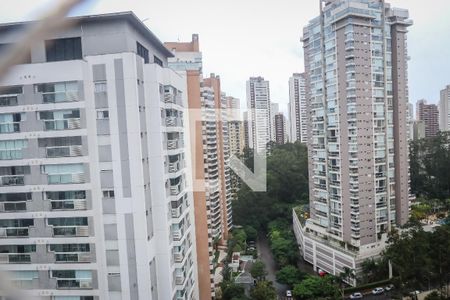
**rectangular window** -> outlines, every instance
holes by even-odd
[[[22,86],[11,86],[7,87],[0,87],[0,106],[13,106],[18,105],[18,99],[17,95],[22,94],[23,90]]]
[[[22,151],[26,148],[28,143],[27,140],[3,140],[5,141],[0,141],[0,160],[5,160],[22,159],[23,155]]]
[[[149,52],[147,48],[146,48],[138,42],[136,42],[137,46],[137,55],[141,56],[144,60],[144,63],[147,64],[149,63]]]
[[[47,219],[47,224],[51,226],[87,226],[88,224],[88,218],[86,217],[69,217],[67,218],[51,218]]]
[[[54,103],[74,101],[78,101],[78,84],[75,80],[70,82],[48,83],[35,85],[35,92],[42,93],[43,103]]]
[[[82,49],[81,40],[80,36],[75,38],[68,38],[49,40],[45,40],[46,53],[46,57],[48,62],[57,61],[71,60],[82,59]]]
[[[106,93],[107,91],[107,83],[105,82],[95,82],[94,85],[94,92],[97,93]]]
[[[114,190],[104,190],[103,193],[103,197],[106,198],[113,198],[115,197],[114,192]]]
[[[97,110],[97,119],[109,119],[109,111],[107,110]]]
[[[154,56],[154,63],[160,65],[162,67],[163,67],[163,63],[161,59],[160,59],[156,56]]]
[[[20,132],[20,122],[25,120],[26,113],[13,113],[11,114],[0,114],[0,133],[9,133]]]

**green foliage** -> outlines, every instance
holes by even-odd
[[[238,201],[233,202],[233,218],[236,224],[244,226],[248,225],[259,231],[266,232],[268,223],[276,219],[291,219],[292,207],[308,202],[308,177],[307,148],[301,143],[274,146],[267,158],[267,192],[260,192],[256,193],[250,190],[248,186],[243,183],[241,188],[238,193]],[[252,166],[252,155],[251,150],[246,150],[243,159],[248,166]]]
[[[277,282],[285,284],[291,287],[301,282],[305,275],[303,272],[302,272],[296,267],[292,265],[287,265],[277,272],[276,275]]]
[[[425,289],[430,285],[436,285],[443,286],[449,283],[450,279],[449,273],[450,271],[450,226],[446,225],[435,228],[434,232],[426,232],[419,226],[412,227],[405,231],[401,234],[395,233],[390,236],[389,244],[384,254],[385,259],[390,259],[393,267],[394,275],[398,276],[400,281],[406,290],[421,289]]]
[[[277,295],[275,289],[270,281],[259,281],[255,287],[251,290],[251,299],[254,300],[273,300],[277,299]]]
[[[362,278],[359,279],[363,283],[367,283],[379,281],[384,280],[389,277],[388,267],[388,263],[387,259],[383,258],[379,259],[369,259],[365,260],[362,264]]]
[[[384,280],[367,283],[367,284],[360,285],[356,287],[351,287],[344,289],[344,292],[347,294],[353,293],[354,292],[368,290],[376,287],[385,286],[392,282],[388,279]]]
[[[340,299],[339,291],[335,285],[332,276],[319,277],[315,276],[309,276],[298,284],[294,285],[293,295],[298,298],[303,300],[310,299],[318,299],[322,298],[333,299]]]
[[[410,162],[411,184],[412,191],[418,196],[423,195],[430,199],[440,199],[445,205],[450,196],[450,181],[448,175],[448,171],[450,164],[450,133],[446,132],[441,132],[435,137],[410,142]]]
[[[289,265],[295,265],[299,257],[298,250],[295,237],[288,223],[285,219],[278,219],[273,221],[268,224],[269,234],[268,233],[271,251],[278,266],[283,267]]]
[[[433,292],[426,296],[425,299],[426,300],[444,300],[449,299],[447,298],[439,293],[440,292],[434,291]]]
[[[245,297],[245,292],[244,287],[240,285],[233,282],[228,281],[224,281],[221,285],[222,295],[222,300],[230,300],[241,299],[244,295]]]
[[[253,227],[248,225],[244,227],[244,230],[246,234],[248,242],[249,241],[256,241],[258,233],[257,230]]]
[[[265,266],[265,265],[262,261],[258,260],[254,262],[251,267],[250,273],[252,276],[254,278],[258,280],[264,280],[267,273]]]

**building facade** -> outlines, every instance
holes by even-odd
[[[285,144],[287,141],[286,127],[286,118],[285,118],[283,113],[277,113],[274,118],[275,130],[275,142],[278,144]]]
[[[401,9],[393,9],[383,1],[336,0],[332,1],[321,1],[321,11],[319,16],[310,21],[304,29],[303,43],[305,58],[306,92],[308,123],[308,134],[310,205],[309,217],[303,222],[299,222],[296,233],[304,259],[324,271],[338,275],[345,266],[360,272],[363,259],[378,254],[383,248],[388,231],[392,228],[406,223],[409,216],[409,175],[407,121],[407,106],[408,102],[406,30],[412,23],[408,18],[408,11]]]
[[[289,137],[291,142],[295,142],[298,141],[302,143],[307,143],[307,119],[306,102],[305,79],[305,73],[294,73],[289,80],[289,129],[290,133]]]
[[[275,117],[279,112],[279,104],[277,103],[271,102],[270,105],[270,125],[271,129],[270,134],[270,141],[275,142],[276,142],[276,132],[275,121]]]
[[[0,268],[23,293],[23,299],[159,299],[198,299],[196,266],[195,237],[193,226],[192,195],[185,173],[190,163],[184,131],[186,99],[186,84],[183,78],[167,67],[167,58],[173,56],[156,37],[130,12],[71,18],[76,25],[47,40],[36,43],[31,50],[30,60],[13,68],[0,84],[2,88],[2,100],[0,142],[6,147],[1,147],[0,222]],[[14,44],[21,38],[23,23],[1,25],[0,44]]]
[[[215,289],[217,284],[214,280],[214,245],[225,242],[232,227],[232,219],[231,202],[232,198],[231,179],[229,164],[230,154],[229,125],[227,121],[227,97],[221,90],[220,77],[213,74],[207,78],[203,78],[202,69],[202,57],[199,47],[199,40],[198,35],[194,34],[191,42],[169,42],[164,44],[176,56],[169,59],[169,66],[184,76],[187,84],[192,162],[192,174],[194,202],[199,291],[199,299],[206,300],[215,298]]]
[[[442,131],[449,131],[450,129],[450,85],[448,85],[440,92],[439,111],[439,130]]]
[[[248,119],[249,143],[249,147],[253,149],[256,153],[260,153],[266,151],[267,145],[271,140],[271,131],[272,127],[271,116],[271,108],[270,95],[269,82],[262,77],[251,77],[247,82],[247,97]]]
[[[439,113],[438,106],[434,104],[427,104],[427,100],[419,100],[416,105],[417,121],[423,121],[425,125],[425,137],[427,138],[436,136],[439,130]]]

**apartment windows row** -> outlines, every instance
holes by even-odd
[[[50,210],[80,210],[87,209],[87,195],[85,190],[76,190],[74,191],[50,191],[42,192],[42,200],[48,201]],[[6,212],[21,211],[27,211],[27,206],[28,202],[33,201],[32,193],[27,192],[25,193],[4,193],[0,194],[0,211]]]
[[[55,280],[55,284],[50,281],[49,285],[55,285],[48,288],[65,289],[93,289],[93,271],[89,270],[50,270],[48,273],[49,278]],[[37,284],[34,284],[34,280],[39,280],[39,271],[13,271],[8,274],[13,285],[21,289],[37,289]],[[91,297],[68,297],[59,296],[54,299],[94,299]]]

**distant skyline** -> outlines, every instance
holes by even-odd
[[[163,41],[190,41],[192,33],[198,33],[200,37],[200,46],[203,53],[204,69],[205,76],[214,73],[221,76],[223,90],[229,95],[241,99],[241,106],[246,104],[246,81],[251,76],[261,76],[270,81],[271,101],[281,104],[280,109],[286,114],[289,97],[288,80],[292,73],[303,72],[303,51],[301,42],[302,28],[319,13],[319,0],[283,0],[283,6],[280,1],[236,0],[221,1],[199,0],[126,0],[88,0],[85,4],[77,8],[71,15],[80,15],[124,11],[132,11]],[[427,99],[429,103],[438,103],[440,90],[450,83],[450,39],[448,35],[450,31],[450,19],[446,16],[450,10],[450,1],[446,0],[425,1],[421,0],[387,0],[392,6],[409,9],[410,17],[414,22],[408,36],[410,62],[409,63],[409,76],[410,102],[414,104],[420,99]],[[15,6],[8,5],[8,9],[0,11],[0,22],[10,22],[34,19],[55,2],[47,0],[19,0]],[[10,1],[0,0],[5,5]]]

